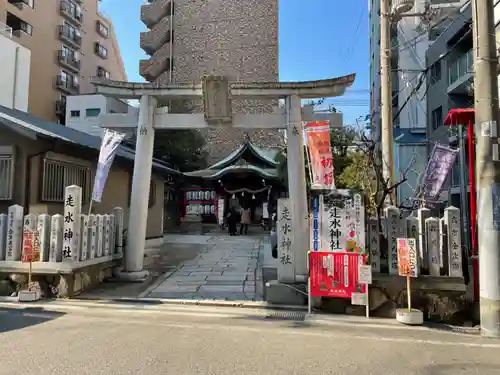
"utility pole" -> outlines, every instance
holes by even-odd
[[[500,178],[499,143],[500,129],[497,121],[498,115],[498,101],[497,64],[493,0],[472,0],[472,7],[473,45],[475,82],[474,89],[476,132],[476,179],[478,195],[478,209],[481,213],[478,217],[478,231],[480,303],[481,335],[488,337],[500,338]]]
[[[391,38],[390,34],[392,13],[391,15],[391,0],[380,0],[380,71],[381,93],[381,149],[383,177],[389,187],[395,183],[393,131],[392,120],[392,86],[391,63]],[[396,204],[394,191],[391,195],[391,200]]]

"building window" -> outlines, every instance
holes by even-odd
[[[437,107],[439,108],[434,109],[431,114],[431,119],[432,129],[435,130],[440,126],[442,125],[443,121],[442,111],[442,107]]]
[[[98,67],[97,70],[97,76],[100,78],[108,80],[110,79],[110,73],[102,67]]]
[[[108,50],[103,46],[100,43],[96,42],[95,45],[94,50],[96,55],[100,56],[102,58],[107,59],[108,57]]]
[[[436,61],[431,67],[430,72],[431,80],[431,84],[435,84],[437,82],[441,80],[441,63],[440,61]]]
[[[34,8],[34,0],[8,0],[9,3],[18,7],[21,8],[25,5],[30,7],[33,8]]]
[[[14,155],[12,147],[0,147],[0,200],[13,200],[14,180]]]
[[[81,34],[79,30],[72,25],[65,21],[63,24],[63,28],[62,31],[64,35],[68,37],[72,40],[77,42],[79,45],[81,42]]]
[[[33,27],[31,25],[15,15],[9,12],[7,12],[6,21],[7,26],[11,27],[14,34],[19,37],[21,36],[21,33],[32,35],[33,31]]]
[[[42,176],[41,201],[44,202],[53,202],[64,203],[64,191],[66,186],[76,185],[82,187],[82,199],[83,203],[87,202],[90,194],[91,174],[91,169],[88,167],[58,161],[46,158],[43,163]]]
[[[70,116],[74,118],[76,118],[80,117],[80,111],[78,110],[71,110],[70,112]]]
[[[109,34],[109,30],[107,26],[102,23],[101,21],[97,20],[96,23],[96,31],[97,31],[99,35],[103,36],[104,38],[108,38]]]
[[[83,16],[82,9],[81,7],[70,0],[62,0],[60,6],[62,11],[67,14],[72,18],[80,23],[83,21]]]
[[[74,50],[73,49],[68,47],[69,46],[62,45],[61,50],[61,56],[70,60],[77,61],[78,61],[79,57],[78,53]]]
[[[57,77],[56,84],[58,88],[75,90],[79,90],[79,79],[77,76],[70,74],[63,70],[61,70]]]
[[[86,117],[95,117],[99,116],[101,110],[99,109],[101,108],[87,108],[86,111]]]

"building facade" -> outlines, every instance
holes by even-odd
[[[116,80],[127,80],[123,64],[111,21],[99,12],[97,0],[0,0],[0,21],[12,29],[13,40],[31,51],[31,63],[33,68],[29,75],[30,87],[28,105],[28,111],[43,120],[64,123],[66,96],[84,93],[93,93],[94,89],[89,80],[94,76],[109,77]]]
[[[141,19],[149,30],[141,34],[141,47],[151,58],[140,61],[140,73],[147,81],[162,83],[174,82],[179,83],[200,82],[204,75],[226,75],[232,80],[247,81],[278,81],[278,0],[222,0],[209,2],[196,0],[183,1],[165,0],[149,0],[141,9]],[[256,145],[270,147],[280,146],[283,142],[282,133],[277,130],[243,130],[223,128],[223,130],[213,129],[204,130],[209,156],[209,164],[226,156],[244,142],[247,133]],[[233,112],[238,113],[252,113],[271,112],[278,102],[246,101],[233,101]],[[173,103],[170,108],[176,112],[200,112],[204,109],[201,102]]]
[[[396,175],[400,178],[404,175],[408,181],[398,188],[398,198],[399,204],[405,202],[413,196],[419,182],[419,174],[425,166],[427,158],[427,152],[426,131],[428,126],[427,106],[429,91],[426,71],[426,52],[443,31],[447,29],[466,0],[435,0],[431,1],[415,0],[414,8],[408,13],[424,13],[429,5],[434,12],[435,17],[409,16],[391,24],[391,58],[392,80],[392,110],[394,133],[394,147]],[[380,93],[380,0],[369,0],[369,17],[371,37],[370,44],[370,50],[372,63],[371,74],[371,129],[375,140],[380,139],[381,120],[380,115],[381,100]]]
[[[426,56],[428,71],[427,79],[430,89],[427,95],[427,118],[429,139],[434,143],[449,144],[456,146],[458,132],[457,127],[442,125],[450,109],[474,107],[474,77],[473,66],[472,12],[470,4],[461,9],[460,16],[455,18],[446,31],[439,36],[427,52]],[[456,160],[450,180],[449,198],[454,206],[461,207],[460,190],[460,160]],[[497,42],[500,43],[500,1],[495,4],[495,18]],[[465,164],[464,169],[468,184],[468,168]],[[468,155],[466,151],[466,163],[468,160]],[[468,186],[465,190],[469,190]]]
[[[98,94],[83,94],[85,95],[68,96],[66,104],[66,126],[91,135],[102,137],[104,133],[105,129],[99,125],[99,114],[122,113],[138,113],[138,109],[121,100]]]
[[[9,26],[0,23],[0,45],[2,68],[0,71],[0,87],[3,87],[0,91],[0,105],[10,108],[24,111],[28,111],[28,104],[30,83],[29,80],[31,64],[31,51],[13,40],[13,30]]]

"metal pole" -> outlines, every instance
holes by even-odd
[[[472,5],[473,37],[473,46],[475,81],[474,89],[477,149],[476,156],[476,176],[479,206],[478,211],[478,234],[480,281],[480,305],[481,335],[488,337],[500,338],[500,197],[500,165],[498,159],[498,137],[500,133],[497,122],[498,108],[497,65],[493,0],[473,0]]]
[[[390,33],[391,17],[390,0],[381,0],[380,5],[380,69],[381,91],[381,144],[383,177],[389,186],[395,183],[394,168],[394,154],[392,116],[392,88],[391,65],[391,40]],[[395,192],[393,192],[390,197],[393,201],[393,204],[396,204],[395,197]]]
[[[459,161],[460,181],[460,185],[461,213],[464,238],[464,243],[469,249],[470,243],[470,233],[468,225],[468,221],[467,188],[467,172],[465,167],[466,163],[466,151],[465,149],[463,124],[458,125],[459,133],[458,145],[459,147]]]

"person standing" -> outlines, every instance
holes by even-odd
[[[227,215],[228,227],[229,234],[232,236],[236,235],[237,230],[238,214],[238,201],[234,197],[230,199],[228,213]]]
[[[251,219],[251,215],[250,208],[248,207],[242,207],[241,212],[241,220],[240,231],[240,235],[244,234],[247,235],[248,233],[248,227],[250,223]]]

